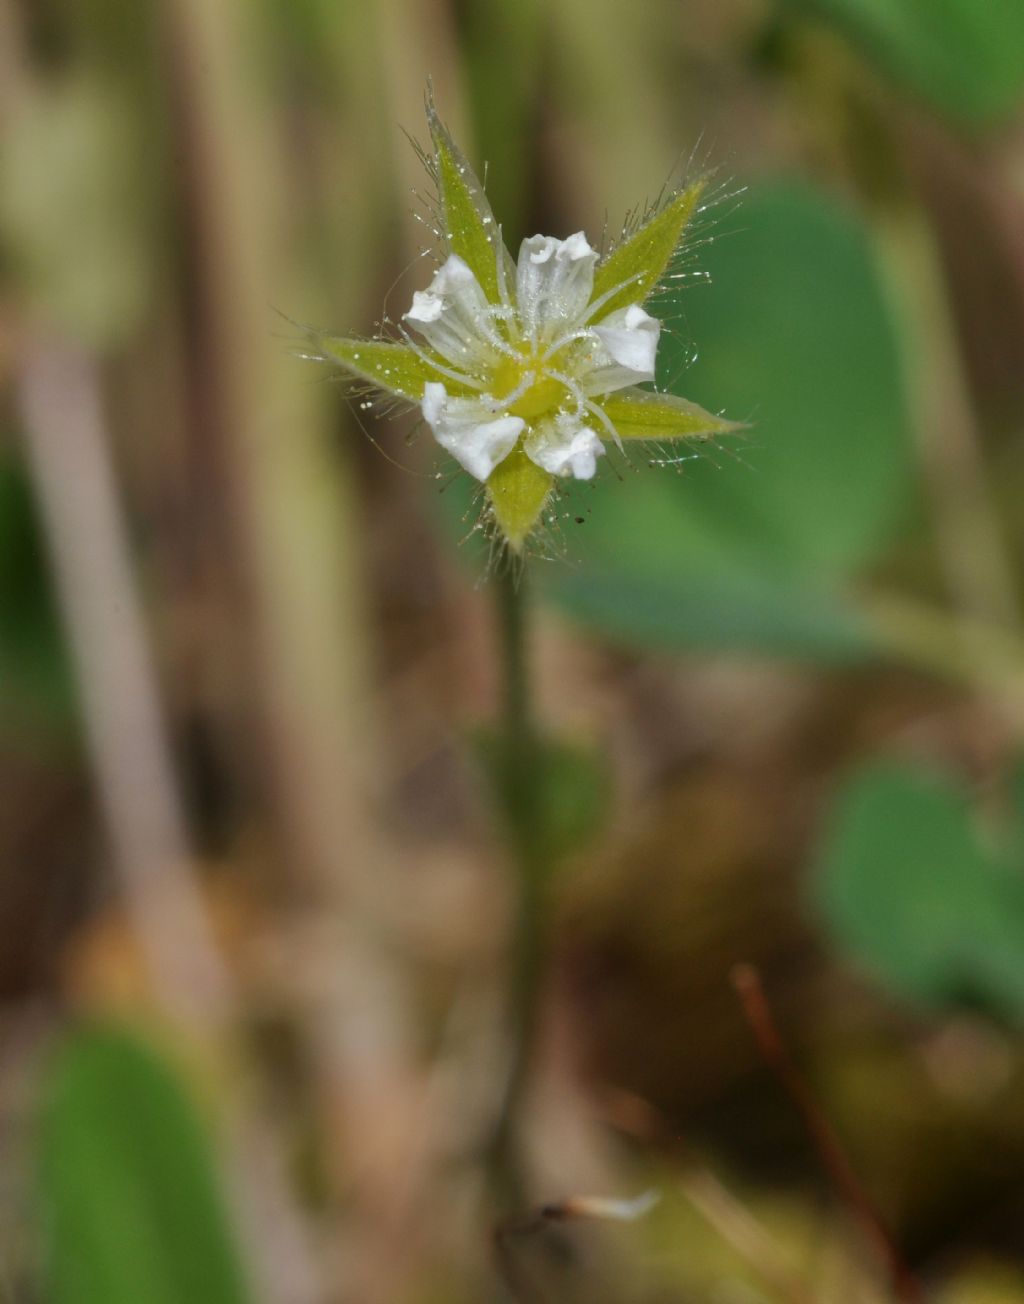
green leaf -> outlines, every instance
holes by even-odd
[[[653,292],[670,266],[706,184],[699,180],[679,193],[664,207],[643,224],[636,232],[614,248],[598,265],[595,271],[593,295],[594,301],[621,286],[607,301],[592,320],[599,321],[618,309],[647,299]]]
[[[617,478],[606,465],[594,485],[569,485],[563,514],[571,567],[552,568],[546,577],[551,595],[573,615],[610,636],[663,647],[746,648],[768,654],[856,660],[871,656],[878,643],[844,595],[844,582],[883,550],[912,503],[911,446],[896,337],[865,233],[856,217],[810,185],[777,182],[750,193],[731,229],[723,224],[704,256],[714,283],[677,291],[671,309],[681,328],[663,335],[660,381],[710,407],[751,419],[750,429],[730,438],[677,446],[678,466],[657,465]],[[699,359],[691,363],[687,336],[699,343]]]
[[[674,395],[649,393],[640,389],[627,389],[613,394],[600,401],[600,405],[623,440],[640,439],[659,440],[727,433],[740,428],[738,424],[713,415],[694,403]]]
[[[316,336],[316,345],[325,358],[342,366],[346,372],[396,396],[416,402],[422,401],[425,383],[442,382],[450,394],[464,396],[472,392],[432,363],[426,353],[422,356],[402,343],[327,336]]]
[[[1024,1023],[1024,862],[1013,855],[1013,836],[1007,828],[983,831],[963,795],[947,782],[906,766],[874,765],[854,776],[839,794],[820,848],[813,891],[818,910],[843,948],[903,996],[931,1005],[980,1007],[1009,1022]]]
[[[73,674],[52,589],[41,530],[27,473],[13,455],[0,457],[0,714],[3,718],[3,732],[13,732],[15,722],[23,721],[26,734],[37,741],[43,721],[58,734],[67,732],[75,722],[76,710]]]
[[[148,1047],[125,1032],[97,1026],[72,1035],[55,1056],[42,1085],[43,1104],[38,1135],[39,1192],[47,1299],[53,1304],[241,1304],[248,1298],[217,1187],[209,1146],[192,1108],[169,1069]]]
[[[498,257],[506,258],[499,231],[480,181],[438,117],[432,99],[428,99],[427,116],[435,151],[438,190],[442,213],[444,238],[449,251],[461,257],[475,274],[489,302],[499,303]]]
[[[810,656],[821,662],[850,665],[872,659],[877,647],[869,627],[852,606],[830,591],[821,592],[768,575],[699,573],[682,565],[675,576],[658,576],[617,569],[613,565],[545,575],[545,591],[573,618],[598,630],[618,643],[638,643],[655,648],[751,651],[774,657]]]
[[[943,112],[975,127],[990,125],[1014,112],[1024,97],[1024,7],[1019,0],[789,0],[794,8],[821,16],[837,25],[888,75]]]
[[[800,574],[819,587],[853,573],[880,553],[910,512],[913,488],[913,448],[898,337],[868,235],[856,212],[804,181],[777,181],[750,192],[734,216],[722,224],[702,259],[711,283],[677,291],[668,311],[680,319],[680,328],[666,336],[658,352],[661,385],[750,424],[749,435],[724,445],[721,455],[693,462],[675,485],[681,511],[700,516],[717,552],[738,563]],[[691,340],[700,353],[691,364]]]

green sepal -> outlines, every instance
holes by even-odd
[[[422,401],[425,383],[442,382],[449,394],[464,396],[473,392],[434,367],[426,355],[422,356],[399,342],[318,336],[315,343],[325,358],[339,364],[348,373],[396,396],[416,402]]]
[[[486,483],[486,490],[496,524],[513,551],[518,553],[539,518],[553,486],[554,477],[536,464],[526,455],[521,446],[517,446],[493,471]]]
[[[600,406],[623,440],[659,440],[727,434],[742,429],[743,425],[712,414],[693,402],[674,395],[648,392],[637,388],[631,388],[614,393],[602,400]]]
[[[596,300],[618,286],[622,286],[602,307],[592,320],[600,321],[616,310],[629,305],[644,302],[653,292],[669,267],[705,187],[705,182],[701,179],[676,195],[668,204],[650,218],[633,234],[617,246],[596,267],[592,299]]]
[[[497,258],[505,258],[507,270],[512,263],[502,245],[499,230],[481,183],[436,113],[432,100],[427,101],[427,117],[435,151],[437,182],[444,236],[448,250],[462,258],[473,272],[490,303],[500,302]]]

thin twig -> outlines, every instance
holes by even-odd
[[[503,1220],[496,1224],[493,1235],[496,1262],[504,1280],[519,1301],[540,1299],[535,1284],[527,1279],[515,1257],[514,1242],[533,1236],[554,1224],[585,1220],[614,1221],[633,1221],[641,1217],[657,1203],[658,1195],[652,1190],[632,1199],[585,1196],[572,1196],[560,1201],[546,1203],[524,1217]]]
[[[770,1289],[791,1304],[812,1304],[813,1297],[809,1288],[790,1269],[770,1232],[739,1199],[730,1192],[708,1167],[698,1167],[683,1177],[681,1184],[682,1191],[692,1206],[749,1267],[756,1271]]]
[[[113,470],[95,359],[72,343],[39,340],[26,345],[16,381],[29,464],[44,523],[60,607],[74,658],[80,699],[99,796],[107,822],[124,903],[138,935],[158,1000],[187,1026],[213,1037],[223,1030],[234,1001],[231,978],[222,961],[192,865],[191,851],[161,710],[156,673],[130,559],[126,525]]]
[[[691,1155],[682,1139],[659,1110],[648,1101],[628,1091],[616,1090],[603,1093],[601,1113],[608,1122],[636,1140],[662,1148],[685,1167],[680,1183],[682,1194],[720,1237],[774,1293],[791,1304],[812,1304],[813,1296],[810,1288],[786,1263],[771,1233],[739,1198],[729,1191],[710,1168]]]
[[[745,1016],[764,1059],[797,1109],[825,1170],[855,1217],[865,1236],[888,1271],[896,1296],[906,1304],[923,1304],[924,1296],[919,1284],[908,1268],[861,1182],[852,1167],[833,1128],[821,1111],[784,1045],[765,995],[758,971],[748,963],[734,967],[731,977]]]

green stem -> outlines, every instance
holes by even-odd
[[[544,962],[545,934],[544,886],[548,878],[541,765],[542,755],[533,716],[528,653],[527,590],[525,569],[509,561],[496,577],[496,597],[502,673],[502,698],[499,753],[502,766],[503,797],[516,870],[516,915],[511,947],[507,1021],[510,1046],[510,1061],[489,1154],[489,1170],[495,1197],[506,1208],[523,1204],[523,1184],[518,1139],[519,1112],[528,1077],[535,1033],[537,1001]]]
[[[498,610],[502,680],[502,710],[501,723],[508,755],[508,779],[516,784],[508,794],[518,805],[529,793],[526,764],[532,749],[534,729],[529,687],[529,666],[527,650],[526,571],[509,560],[496,575],[496,595]]]

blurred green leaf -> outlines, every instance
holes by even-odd
[[[978,1006],[1006,1021],[1024,1021],[1024,868],[1010,823],[995,832],[981,829],[964,796],[948,783],[906,767],[876,764],[853,777],[839,794],[819,854],[813,888],[817,908],[842,947],[902,995],[928,1004]]]
[[[870,659],[878,649],[872,631],[854,608],[835,594],[756,575],[702,575],[684,570],[671,580],[605,569],[583,570],[567,579],[549,576],[549,589],[569,615],[622,643],[641,643],[652,647],[747,650],[770,656],[804,656],[827,662],[848,663]]]
[[[662,382],[711,408],[753,423],[749,434],[724,437],[709,449],[679,441],[651,460],[680,462],[617,479],[606,467],[595,486],[572,486],[568,517],[582,521],[568,548],[581,564],[548,575],[550,592],[570,611],[620,638],[653,639],[659,643],[739,646],[812,655],[863,655],[871,641],[841,598],[842,582],[880,553],[907,511],[911,495],[910,440],[896,338],[865,232],[855,216],[809,185],[779,182],[755,191],[717,232],[702,261],[712,275],[712,286],[686,289],[659,308],[674,325],[662,343]],[[700,358],[688,366],[688,339],[699,341]]]
[[[22,97],[8,124],[4,150],[5,176],[0,192],[0,233],[13,276],[36,314],[88,344],[103,347],[124,342],[149,308],[153,279],[153,143],[144,137],[144,122],[128,91],[97,77],[84,74],[53,85],[33,97]]]
[[[610,775],[604,759],[594,750],[575,743],[548,738],[538,743],[546,850],[546,859],[556,862],[566,856],[580,850],[599,833],[610,807],[612,788]],[[512,820],[515,816],[506,810],[504,748],[502,736],[490,728],[482,727],[475,732],[476,751],[496,805]]]
[[[1019,0],[789,0],[798,10],[822,16],[842,29],[884,72],[941,111],[969,125],[984,126],[1015,111],[1024,96],[1024,7]]]
[[[66,726],[73,715],[74,692],[70,667],[53,599],[43,548],[27,476],[14,458],[0,458],[0,708],[5,716],[14,711],[45,716],[49,723]]]
[[[209,1146],[191,1106],[171,1072],[151,1050],[127,1033],[96,1026],[72,1036],[59,1052],[41,1088],[44,1102],[39,1129],[39,1178],[48,1301],[57,1304],[244,1304],[246,1290],[217,1189]]]
[[[712,278],[710,286],[682,291],[664,312],[682,319],[660,352],[663,378],[670,388],[753,425],[749,437],[724,441],[718,463],[702,457],[677,484],[681,508],[699,513],[721,549],[732,557],[767,558],[792,571],[819,577],[849,574],[881,551],[908,505],[911,442],[897,337],[865,229],[855,213],[807,183],[775,182],[750,193],[721,226],[700,262]],[[687,335],[699,346],[699,358],[689,369]]]

